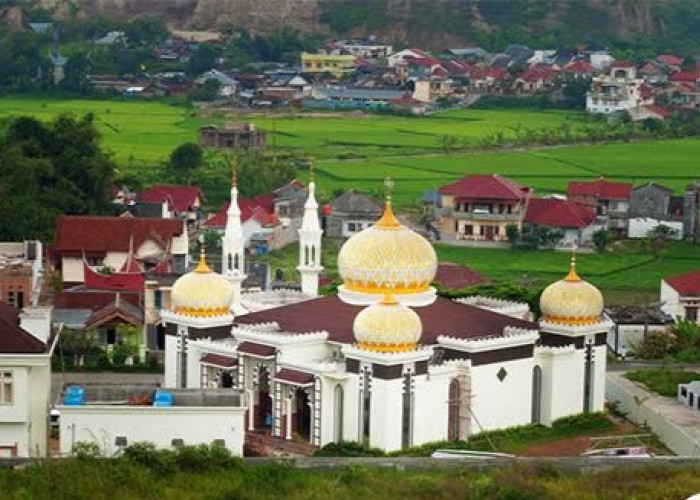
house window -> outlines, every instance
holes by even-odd
[[[473,225],[465,225],[464,228],[464,234],[467,235],[473,235]]]
[[[485,233],[485,226],[481,225],[479,229],[479,233],[482,237]]]
[[[9,405],[13,404],[13,373],[10,371],[0,372],[0,405]]]
[[[158,290],[156,290],[154,296],[154,300],[155,306],[158,310],[162,308],[162,291]]]
[[[685,310],[685,319],[693,321],[697,321],[698,319],[698,312],[699,308],[697,307],[686,307]]]
[[[356,229],[356,224],[352,222],[351,222],[347,224],[347,228],[348,232],[356,232],[357,228]]]

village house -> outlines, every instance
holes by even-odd
[[[644,64],[638,71],[638,73],[649,85],[660,85],[665,84],[668,80],[668,72],[661,63],[651,60],[647,60]]]
[[[383,207],[371,197],[357,192],[351,189],[332,200],[328,211],[329,213],[324,214],[324,232],[329,237],[344,238],[349,237],[360,231],[369,227],[377,221],[381,216]]]
[[[393,52],[393,45],[384,44],[371,37],[366,40],[337,40],[326,44],[326,52],[330,54],[350,54],[359,57],[374,59],[389,57]]]
[[[135,200],[137,205],[155,205],[161,207],[161,217],[166,218],[178,218],[184,220],[190,225],[194,225],[202,219],[201,207],[204,200],[204,195],[201,189],[196,186],[164,185],[156,185],[143,190],[138,193]]]
[[[204,73],[194,80],[195,85],[202,86],[208,81],[216,81],[218,85],[218,97],[227,98],[233,97],[236,93],[238,88],[238,83],[235,79],[216,69],[212,69]]]
[[[394,88],[363,88],[339,86],[317,86],[313,86],[311,98],[304,100],[304,106],[314,108],[327,108],[332,109],[349,108],[358,109],[387,107],[392,100],[398,99],[404,97],[405,91]]]
[[[340,54],[336,55],[319,53],[318,54],[302,52],[301,57],[301,72],[307,74],[322,74],[327,73],[337,78],[354,72],[356,67],[356,56]]]
[[[209,125],[200,127],[199,134],[200,144],[204,147],[208,147],[228,149],[260,149],[266,147],[267,133],[263,130],[257,129],[253,123],[247,122],[226,122],[222,128],[216,125]]]
[[[531,197],[528,202],[524,219],[523,234],[533,235],[537,233],[538,228],[544,228],[561,233],[561,238],[551,244],[556,248],[566,248],[571,249],[590,245],[592,241],[592,235],[596,228],[595,223],[596,217],[592,209],[571,200],[565,200],[554,198],[537,198]]]
[[[175,219],[136,218],[129,214],[119,217],[87,216],[60,216],[57,220],[54,244],[51,250],[54,268],[61,273],[64,288],[85,283],[85,265],[94,272],[106,267],[114,271],[122,270],[135,272],[135,265],[141,273],[153,269],[166,260],[170,268],[177,272],[183,272],[189,265],[188,249],[189,245],[188,235],[184,221]]]
[[[681,318],[696,322],[700,324],[700,316],[698,312],[700,309],[700,269],[662,279],[660,287],[660,299],[662,311],[674,318]]]
[[[0,242],[0,300],[20,310],[28,306],[37,306],[44,282],[44,264],[43,247],[40,241],[25,241],[23,242]]]
[[[25,308],[21,314],[16,308],[0,301],[0,458],[19,457],[44,457],[48,455],[48,412],[50,401],[51,375],[51,358],[59,333],[51,328],[51,308]]]
[[[646,238],[651,230],[662,224],[677,231],[677,239],[683,238],[683,196],[673,196],[673,190],[656,183],[651,182],[635,187],[631,192],[629,202],[629,215],[628,238]]]
[[[587,92],[586,109],[589,113],[611,114],[616,112],[629,111],[642,106],[653,104],[653,98],[649,96],[642,96],[642,89],[643,79],[637,77],[637,71],[635,65],[628,61],[620,61],[614,63],[610,66],[608,74],[600,75],[593,78],[591,89]]]
[[[610,182],[601,177],[595,181],[585,182],[570,182],[567,187],[567,197],[593,210],[596,216],[596,223],[611,231],[615,237],[627,237],[629,213],[629,202],[632,190],[632,185],[628,183],[622,183]]]
[[[496,243],[506,243],[508,239],[506,230],[507,226],[513,224],[521,233],[523,220],[531,193],[531,189],[495,174],[493,175],[469,175],[451,184],[440,187],[439,192],[441,196],[441,210],[437,225],[442,240]]]
[[[684,216],[683,221],[683,232],[686,239],[690,241],[696,242],[700,241],[700,181],[696,181],[686,187],[683,198],[683,212]]]
[[[529,94],[545,90],[553,85],[557,72],[552,69],[552,67],[545,64],[538,64],[532,66],[526,70],[516,78],[513,84],[513,91],[517,94]]]

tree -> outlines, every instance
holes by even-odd
[[[86,52],[78,52],[68,59],[64,68],[64,79],[59,83],[62,87],[69,91],[85,95],[89,94],[90,90],[89,80],[88,76],[91,72],[92,68],[92,62],[89,56]]]
[[[201,85],[192,90],[189,94],[189,98],[193,101],[213,101],[219,98],[219,94],[221,87],[220,82],[213,78],[208,79]]]
[[[130,45],[143,46],[151,46],[159,44],[169,39],[170,33],[166,25],[163,20],[153,17],[144,16],[132,19],[126,26],[124,30],[127,40]]]
[[[198,46],[198,48],[191,53],[188,64],[188,69],[190,73],[196,75],[209,70],[215,67],[217,59],[220,55],[220,50],[212,45],[203,43]]]
[[[592,233],[592,239],[597,251],[599,252],[603,252],[612,240],[612,235],[610,231],[604,228],[602,228]]]
[[[506,226],[506,234],[507,238],[511,245],[511,246],[515,246],[520,236],[520,232],[517,224],[511,223]]]
[[[167,167],[167,171],[171,178],[177,182],[184,182],[190,185],[196,172],[202,165],[203,161],[203,150],[197,143],[188,142],[179,146],[172,151]]]
[[[678,230],[664,224],[660,224],[648,231],[647,235],[653,255],[656,257],[665,249],[669,246],[671,240],[677,239],[679,234]]]

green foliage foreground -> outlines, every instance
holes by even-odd
[[[392,469],[357,465],[327,470],[314,470],[295,468],[292,463],[247,464],[241,459],[232,458],[225,450],[204,446],[183,448],[177,451],[156,451],[146,443],[128,447],[123,457],[111,460],[86,457],[45,462],[20,470],[0,469],[0,494],[3,499],[63,500],[138,499],[324,499],[373,498],[492,499],[584,500],[603,498],[610,500],[625,499],[683,499],[700,490],[700,466],[653,466],[618,468],[586,474],[564,472],[555,466],[544,464],[505,466],[484,471],[463,467],[455,467],[398,471]]]

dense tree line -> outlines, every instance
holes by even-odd
[[[100,138],[91,113],[80,117],[60,115],[47,124],[31,117],[16,117],[3,122],[0,131],[0,212],[3,216],[0,222],[0,240],[18,240],[28,238],[52,239],[55,217],[62,213],[73,214],[93,214],[102,213],[107,209],[106,194],[114,175],[114,162],[100,147]]]

